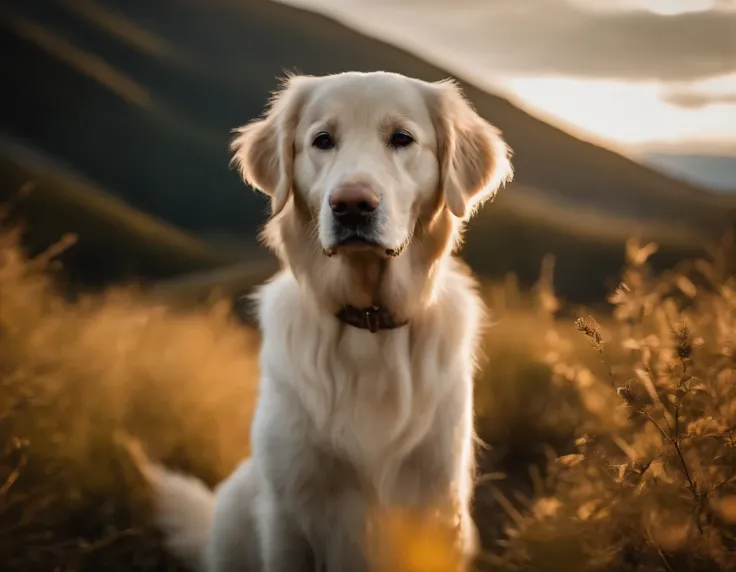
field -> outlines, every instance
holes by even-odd
[[[736,282],[729,273],[729,240],[707,260],[694,261],[659,277],[650,276],[646,260],[652,249],[629,243],[622,287],[612,297],[611,311],[593,320],[584,309],[567,306],[554,295],[551,277],[552,258],[546,258],[535,290],[521,293],[513,280],[483,286],[497,321],[485,336],[486,359],[477,383],[477,428],[484,444],[479,450],[481,470],[476,510],[486,549],[479,570],[733,570],[736,565],[736,385],[734,377]],[[236,320],[229,303],[215,301],[204,308],[172,310],[132,289],[114,290],[70,303],[57,294],[52,284],[55,250],[28,261],[21,252],[16,231],[5,228],[0,237],[0,561],[7,572],[35,570],[176,570],[149,524],[147,493],[120,440],[125,433],[143,440],[153,456],[216,484],[248,450],[248,424],[256,393],[258,335]],[[456,569],[431,528],[416,525],[399,527],[401,542],[390,569],[405,572]]]
[[[313,74],[382,69],[434,81],[450,76],[449,71],[322,16],[266,0],[227,0],[123,3],[110,0],[1,1],[3,70],[12,104],[0,107],[0,201],[14,204],[0,215],[0,568],[4,571],[178,571],[150,524],[148,494],[123,445],[126,434],[141,440],[154,457],[215,484],[248,452],[248,429],[257,389],[259,337],[230,300],[270,274],[275,262],[254,244],[268,206],[227,168],[229,130],[259,115],[284,69]],[[501,129],[514,151],[516,181],[469,226],[463,256],[479,276],[495,322],[484,337],[485,355],[476,390],[480,472],[475,514],[485,545],[480,571],[736,571],[736,382],[733,374],[736,316],[733,240],[727,239],[704,260],[700,247],[733,225],[736,203],[663,176],[609,150],[575,138],[467,82],[460,82],[479,113]],[[381,572],[453,572],[459,566],[438,528],[396,514],[385,522],[387,545]]]

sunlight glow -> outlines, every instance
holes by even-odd
[[[572,2],[590,9],[607,11],[614,10],[645,10],[663,16],[673,16],[686,13],[701,12],[711,10],[717,7],[718,3],[716,0],[571,0]]]
[[[663,101],[661,97],[663,86],[657,83],[630,83],[619,81],[587,80],[569,78],[541,77],[537,78],[508,78],[503,83],[507,90],[533,108],[595,136],[625,144],[639,144],[653,140],[665,140],[676,142],[696,139],[704,133],[708,133],[710,139],[727,141],[736,138],[736,105],[716,104],[696,109],[685,109]],[[704,82],[702,91],[712,93],[735,81],[736,77]],[[693,88],[701,91],[696,83]]]
[[[714,8],[715,4],[715,0],[688,0],[690,1],[679,0],[675,2],[671,0],[647,0],[642,3],[646,9],[661,15],[675,15],[683,13],[707,11]]]
[[[694,92],[712,95],[721,95],[736,94],[736,73],[735,73],[710,78],[690,85],[687,87]]]

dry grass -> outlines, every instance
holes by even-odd
[[[228,308],[216,305],[208,311],[172,314],[165,308],[146,304],[130,293],[112,292],[101,298],[68,303],[55,294],[48,280],[48,256],[29,261],[22,258],[15,233],[3,232],[0,236],[0,449],[0,556],[3,570],[117,570],[165,570],[171,566],[147,527],[145,494],[122,449],[116,446],[116,437],[122,430],[142,438],[156,455],[214,482],[225,476],[247,451],[249,418],[258,373],[254,350],[257,338],[231,321]]]
[[[728,271],[729,252],[659,277],[650,276],[646,263],[648,250],[631,244],[622,286],[613,297],[613,312],[596,322],[582,310],[566,307],[553,293],[549,259],[533,296],[521,296],[513,281],[487,288],[487,297],[499,320],[485,340],[489,366],[477,385],[478,432],[489,447],[481,449],[481,477],[476,514],[488,551],[478,566],[484,570],[724,570],[735,570],[736,460],[732,430],[736,427],[736,380],[733,373],[736,324],[736,281]],[[131,292],[117,292],[69,303],[56,294],[50,282],[53,252],[30,262],[22,256],[15,232],[0,231],[0,515],[0,561],[7,572],[34,570],[174,570],[176,564],[165,554],[149,524],[146,492],[116,438],[123,431],[143,439],[153,455],[215,483],[247,452],[249,423],[257,377],[257,336],[236,323],[227,304],[176,313]],[[396,515],[386,525],[391,572],[459,571],[441,527]]]
[[[584,362],[588,360],[555,323],[546,328],[550,347],[545,359],[552,371],[551,386],[574,394],[575,451],[552,460],[546,478],[538,483],[536,496],[521,510],[502,498],[511,518],[501,557],[491,560],[498,568],[517,570],[596,570],[699,571],[736,570],[736,378],[734,374],[734,350],[736,326],[736,280],[730,272],[730,241],[709,260],[698,260],[658,277],[650,275],[646,260],[657,247],[629,242],[622,284],[610,299],[614,309],[605,329],[590,317],[580,317],[573,323],[579,335],[589,341],[589,353],[600,358],[594,367]]]

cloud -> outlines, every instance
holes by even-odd
[[[717,9],[668,15],[630,7],[647,4],[642,0],[455,0],[451,2],[444,0],[281,0],[341,15],[347,21],[357,23],[360,27],[380,30],[381,34],[400,44],[424,45],[432,51],[445,53],[501,74],[536,75],[544,74],[636,81],[688,82],[736,71],[736,2],[732,0],[716,0]]]
[[[682,90],[669,90],[663,94],[662,100],[666,102],[683,108],[692,109],[700,109],[707,106],[720,104],[727,105],[731,104],[736,105],[736,93],[727,93],[713,94],[684,89]]]
[[[482,21],[477,20],[466,33],[446,40],[459,41],[476,52],[485,53],[493,66],[508,73],[566,75],[628,80],[693,81],[736,71],[736,12],[715,10],[666,16],[642,10],[595,11],[560,0],[494,0],[489,2]],[[444,14],[451,17],[451,9]]]

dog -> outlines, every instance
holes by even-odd
[[[170,550],[194,569],[203,572],[294,572],[305,570],[364,572],[374,569],[370,537],[374,515],[400,510],[449,515],[461,553],[470,561],[478,549],[477,533],[470,511],[474,480],[473,381],[485,311],[472,276],[455,256],[466,221],[512,177],[511,152],[498,130],[478,116],[454,81],[427,82],[387,72],[349,72],[321,77],[296,75],[286,78],[263,117],[237,130],[232,142],[233,162],[246,182],[270,197],[270,217],[261,236],[282,262],[282,270],[254,295],[262,338],[259,395],[251,431],[252,453],[213,493],[195,479],[146,460],[143,469],[153,489],[158,524]]]

